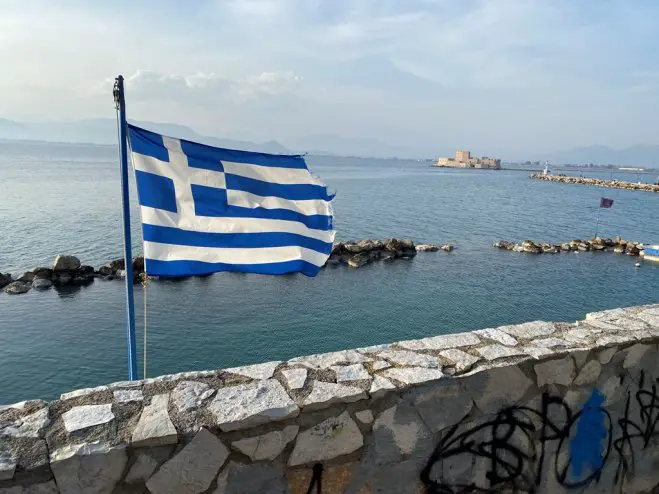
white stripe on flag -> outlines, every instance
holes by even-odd
[[[189,184],[195,184],[218,188],[226,189],[226,183],[224,173],[215,171],[191,167],[187,167],[187,158],[183,153],[171,153],[169,155],[178,154],[173,162],[164,162],[153,157],[142,155],[138,153],[132,153],[132,158],[133,164],[136,170],[142,171],[167,177],[173,180],[177,189],[184,186],[190,189]],[[183,166],[182,160],[185,160],[185,165]]]
[[[334,242],[335,231],[327,231],[311,229],[296,221],[276,220],[272,219],[207,217],[197,216],[190,218],[181,219],[180,214],[141,205],[142,222],[146,224],[212,233],[252,233],[285,232],[298,234],[326,242]]]
[[[305,169],[284,168],[264,166],[246,163],[238,163],[222,161],[224,172],[266,182],[278,184],[294,184],[323,185],[316,179]]]
[[[297,246],[283,247],[255,248],[250,249],[238,248],[226,248],[202,247],[144,242],[144,252],[147,259],[166,261],[174,261],[178,260],[207,262],[212,263],[243,264],[262,264],[301,260],[306,261],[317,266],[323,266],[328,256],[313,250]]]
[[[227,189],[228,204],[235,206],[253,208],[262,207],[268,209],[285,209],[294,211],[306,215],[324,215],[328,216],[332,215],[330,203],[322,200],[298,200],[294,201],[271,196],[265,197],[247,192]]]

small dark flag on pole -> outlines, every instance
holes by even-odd
[[[609,198],[606,198],[602,197],[600,201],[600,208],[611,208],[614,202],[614,200]]]

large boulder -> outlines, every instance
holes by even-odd
[[[345,252],[352,253],[358,253],[362,252],[362,248],[355,242],[347,242],[343,244],[343,249]]]
[[[560,247],[562,251],[568,252],[571,251],[571,244],[569,243],[562,243]]]
[[[528,240],[525,240],[522,244],[523,252],[537,254],[542,253],[543,251],[541,246],[537,245],[532,241]]]
[[[414,250],[415,248],[414,242],[412,240],[391,238],[385,241],[384,247],[387,251],[394,252],[409,250]]]
[[[21,281],[26,283],[30,283],[34,280],[35,276],[33,273],[34,272],[26,272],[20,277],[19,277],[17,281]]]
[[[353,256],[349,258],[348,263],[349,266],[355,268],[359,268],[364,265],[368,264],[372,261],[371,256],[367,253],[361,253]]]
[[[445,244],[441,246],[441,249],[446,252],[451,252],[453,251],[455,247],[453,245],[449,244]]]
[[[0,273],[0,289],[1,289],[8,285],[12,282],[12,278],[10,274],[4,274]]]
[[[53,271],[74,271],[78,269],[81,265],[80,260],[76,257],[72,255],[58,255],[55,260],[53,266]]]
[[[52,281],[50,279],[40,278],[35,278],[33,282],[32,283],[32,288],[39,290],[45,290],[49,288],[53,285]]]
[[[415,248],[417,252],[435,252],[439,250],[441,246],[434,244],[420,244],[415,246]]]
[[[34,274],[34,279],[51,279],[53,275],[53,270],[50,268],[44,267],[40,267],[35,269],[31,272]]]
[[[73,277],[70,272],[66,271],[62,272],[56,273],[53,276],[53,282],[61,285],[65,285],[71,283],[73,279]]]
[[[11,283],[4,288],[5,293],[14,295],[17,294],[22,294],[28,292],[32,286],[30,284],[20,281],[16,281]]]
[[[105,266],[100,267],[97,272],[101,275],[104,276],[108,276],[113,275],[115,271],[108,265],[103,265]]]
[[[640,254],[640,250],[637,246],[632,244],[628,244],[626,250],[626,254],[630,256],[637,256]]]
[[[134,273],[139,274],[144,272],[145,270],[145,264],[144,257],[142,256],[136,256],[138,257],[134,257],[132,262],[133,268]]]
[[[121,259],[116,259],[105,265],[106,266],[112,269],[112,270],[114,274],[117,270],[121,270],[125,269],[125,261],[122,257]]]

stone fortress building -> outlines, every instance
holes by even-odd
[[[462,150],[458,150],[455,154],[455,158],[447,157],[440,157],[434,166],[440,167],[463,168],[494,169],[501,169],[501,160],[497,158],[483,157],[481,158],[471,157],[470,151]]]

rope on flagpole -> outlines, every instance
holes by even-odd
[[[144,330],[143,334],[144,338],[143,345],[143,378],[147,380],[147,289],[149,282],[149,280],[145,270],[143,274],[143,294],[144,299],[143,303],[144,307]]]

